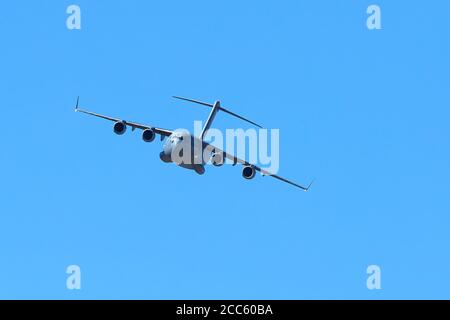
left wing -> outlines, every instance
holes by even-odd
[[[252,164],[233,155],[229,154],[222,150],[210,144],[206,143],[205,144],[210,150],[214,150],[216,152],[214,153],[219,153],[223,154],[224,159],[226,158],[230,160],[235,164],[237,163],[241,164],[245,166],[249,166],[253,167],[256,171],[260,172],[263,176],[270,176],[274,178],[292,185],[301,189],[304,191],[308,191],[314,181],[314,180],[306,187],[298,184],[294,182],[277,175],[271,173]]]
[[[159,128],[154,127],[134,122],[128,121],[99,114],[85,110],[79,109],[78,104],[79,100],[77,98],[77,104],[74,111],[83,113],[104,119],[115,122],[121,121],[126,125],[132,128],[132,130],[139,129],[143,130],[147,129],[151,129],[156,133],[161,135],[161,137],[170,136],[172,133],[172,131],[167,129]]]

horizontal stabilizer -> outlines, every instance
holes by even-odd
[[[260,128],[263,128],[260,125],[237,114],[232,112],[221,106],[220,105],[219,110],[229,114],[240,119],[252,124]],[[212,108],[214,107],[214,104],[212,104],[196,100],[182,97],[178,96],[173,96],[173,98],[174,98],[190,102],[206,106]]]

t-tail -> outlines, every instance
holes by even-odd
[[[174,98],[187,101],[206,106],[212,108],[211,112],[205,124],[200,137],[203,141],[207,133],[213,122],[215,117],[219,110],[229,114],[240,119],[252,124],[260,128],[263,128],[260,125],[243,117],[232,112],[221,106],[220,101],[217,101],[213,104],[208,103],[182,97],[177,96],[173,96]]]

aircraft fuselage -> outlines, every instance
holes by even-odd
[[[205,171],[204,165],[209,161],[210,157],[204,157],[205,145],[201,139],[194,137],[186,130],[179,129],[174,131],[166,140],[163,145],[163,149],[159,156],[161,160],[168,163],[172,162],[183,168],[194,170],[199,174],[203,174]]]

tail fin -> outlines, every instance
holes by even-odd
[[[218,108],[218,110],[222,111],[240,119],[252,124],[260,128],[262,128],[263,127],[254,122],[243,117],[232,112],[221,106],[220,107],[220,102],[217,108]],[[174,98],[186,101],[191,102],[202,105],[212,108],[216,105],[216,103],[214,104],[203,102],[197,100],[191,99],[186,98],[177,96],[173,96],[173,98]]]

